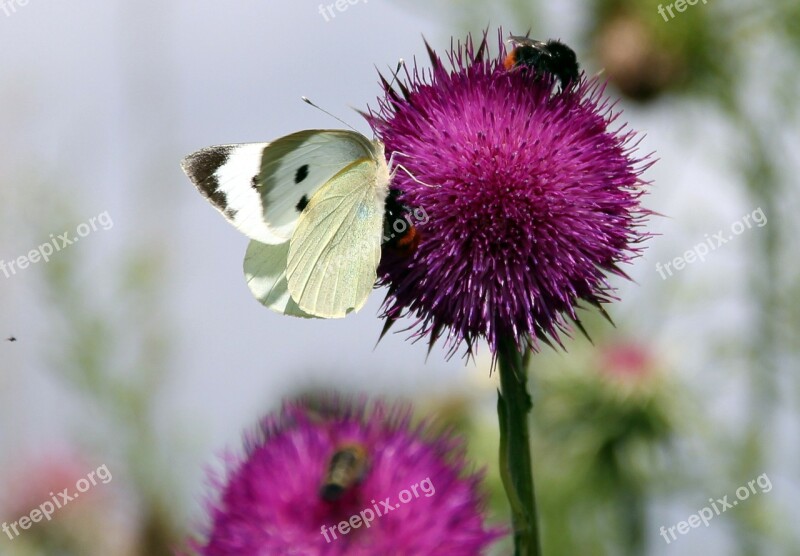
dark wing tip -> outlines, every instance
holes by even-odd
[[[214,204],[221,211],[227,210],[227,199],[223,191],[219,190],[219,185],[216,175],[217,170],[226,163],[232,148],[231,146],[216,146],[206,148],[186,156],[181,162],[182,169],[202,194]]]
[[[231,150],[231,146],[218,146],[201,149],[187,156],[181,161],[181,167],[188,177],[199,187],[211,177],[214,175],[218,168],[225,164]]]

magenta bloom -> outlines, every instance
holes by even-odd
[[[404,206],[424,210],[428,220],[418,223],[421,240],[413,255],[384,256],[378,282],[390,288],[383,309],[389,323],[408,313],[417,318],[417,337],[429,335],[431,343],[446,332],[451,353],[464,341],[471,350],[476,339],[486,338],[494,354],[501,338],[513,340],[520,347],[538,348],[537,338],[546,342],[568,331],[567,317],[580,326],[575,309],[581,299],[597,307],[613,299],[606,272],[624,275],[617,265],[636,257],[647,234],[639,230],[646,212],[638,205],[644,184],[639,175],[649,164],[633,156],[633,132],[609,128],[619,114],[613,113],[599,81],[582,76],[577,84],[560,93],[551,76],[538,77],[527,67],[504,68],[505,46],[500,39],[500,57],[486,60],[486,37],[477,50],[471,39],[448,52],[451,71],[429,47],[433,69],[424,73],[414,67],[397,93],[383,80],[385,95],[368,120],[390,154],[416,177],[417,182],[400,170],[392,181]]]
[[[332,555],[478,555],[503,533],[484,526],[483,498],[478,491],[479,475],[466,473],[462,444],[448,437],[432,438],[423,426],[411,427],[409,409],[377,404],[369,410],[364,405],[329,401],[321,403],[287,403],[279,415],[265,419],[255,435],[248,437],[246,454],[240,461],[233,457],[228,478],[218,482],[219,497],[211,503],[211,522],[205,543],[195,543],[195,550],[203,556]],[[366,471],[336,500],[327,500],[321,495],[332,457],[344,447],[358,445],[366,456]]]

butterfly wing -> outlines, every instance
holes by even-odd
[[[357,159],[374,156],[372,143],[359,133],[341,130],[306,130],[283,137],[271,143],[257,143],[222,145],[205,148],[186,157],[181,164],[184,171],[202,194],[238,229],[250,238],[266,244],[282,244],[290,239],[302,211],[310,197],[343,168]]]
[[[210,147],[191,154],[182,161],[182,168],[203,195],[238,229],[252,239],[244,263],[245,276],[252,293],[262,304],[280,313],[303,317],[338,317],[362,307],[374,283],[380,255],[380,240],[384,201],[389,177],[381,144],[352,131],[336,130],[307,130],[288,135],[270,143],[233,144]],[[288,268],[292,263],[291,252],[295,252],[294,289],[290,286]],[[304,310],[294,292],[304,291]],[[348,217],[353,229],[342,229]]]
[[[244,261],[244,272],[249,287],[252,293],[262,304],[276,312],[288,315],[307,318],[313,318],[313,316],[301,310],[289,294],[286,271],[289,248],[289,241],[279,245],[270,245],[255,241],[250,241]]]
[[[181,163],[182,168],[197,188],[226,219],[249,238],[265,243],[282,243],[264,219],[264,212],[260,192],[254,185],[254,176],[258,176],[267,143],[250,143],[213,146],[198,151],[184,158]]]
[[[265,150],[257,183],[264,212],[264,219],[282,242],[291,238],[301,214],[316,192],[332,178],[356,160],[375,157],[374,146],[367,138],[356,132],[341,130],[306,130],[283,137],[270,144]]]
[[[388,189],[389,173],[381,152],[380,156],[357,160],[339,172],[314,195],[300,218],[290,242],[287,271],[288,291],[302,311],[324,318],[340,318],[363,307],[377,277],[377,267],[380,261],[385,197]]]

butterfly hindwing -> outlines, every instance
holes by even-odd
[[[273,142],[265,149],[258,179],[258,186],[264,211],[264,220],[282,241],[287,241],[291,238],[300,216],[316,192],[327,182],[355,160],[374,156],[372,143],[359,133],[341,130],[307,130],[288,135]]]
[[[313,318],[313,316],[301,310],[289,294],[286,273],[289,245],[289,241],[279,245],[270,245],[261,243],[257,241],[250,241],[244,261],[244,270],[247,283],[253,295],[265,306],[279,313],[300,317]]]
[[[363,306],[376,281],[381,252],[384,205],[389,179],[385,161],[365,158],[356,161],[342,170],[314,195],[300,218],[290,243],[287,268],[288,291],[302,311],[324,318],[341,318]]]

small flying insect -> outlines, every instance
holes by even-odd
[[[12,342],[16,342],[17,340],[17,338],[13,336],[11,336],[7,338],[6,341]]]
[[[368,457],[366,449],[362,444],[353,443],[339,445],[330,458],[323,483],[320,489],[320,497],[329,502],[339,501],[343,494],[361,481],[365,475],[368,467]]]
[[[509,70],[522,66],[533,68],[537,77],[543,76],[546,72],[558,78],[562,92],[572,83],[578,81],[579,66],[575,52],[568,46],[557,40],[551,39],[545,42],[519,36],[510,36],[508,41],[514,48],[504,61],[504,66]]]

